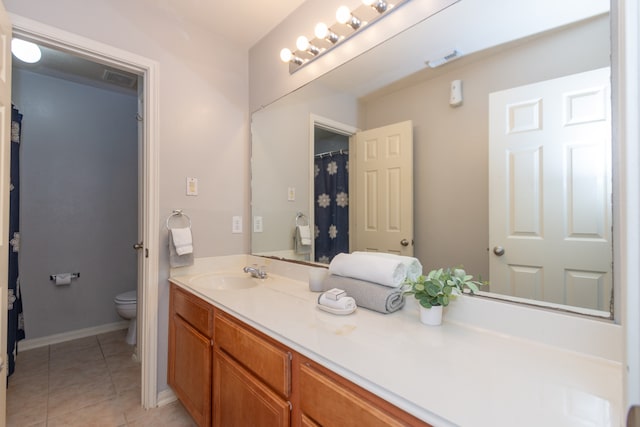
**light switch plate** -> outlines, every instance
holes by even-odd
[[[186,180],[186,195],[191,196],[197,196],[198,194],[198,179],[193,177],[187,177]]]
[[[242,233],[242,216],[233,216],[232,219],[232,233]]]

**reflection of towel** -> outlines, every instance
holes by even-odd
[[[171,231],[169,234],[169,259],[170,267],[182,267],[186,266],[193,265],[194,261],[194,256],[193,252],[182,255],[181,256],[177,254],[175,245],[174,244]]]
[[[190,227],[185,228],[173,228],[170,230],[173,242],[177,255],[181,256],[187,254],[193,253],[192,236]]]
[[[358,307],[362,307],[382,313],[390,313],[398,310],[403,307],[405,302],[401,288],[392,288],[374,283],[345,277],[334,275],[329,275],[323,280],[322,287],[324,292],[333,288],[337,288],[345,290],[347,294],[354,299]]]
[[[311,251],[311,245],[312,243],[310,225],[298,225],[295,230],[294,245],[294,249],[295,253],[300,254],[309,254]]]
[[[385,257],[390,258],[395,258],[399,260],[406,266],[407,270],[407,279],[415,281],[423,272],[423,268],[420,262],[417,258],[413,257],[403,256],[389,253],[377,252],[359,252],[357,251],[353,254],[363,254],[371,256]]]
[[[354,254],[338,253],[332,260],[329,267],[329,272],[332,274],[358,279],[371,282],[390,287],[398,287],[404,282],[407,276],[407,270],[405,265],[398,259],[383,257],[374,257],[364,254]]]

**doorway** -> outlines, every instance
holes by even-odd
[[[138,251],[138,343],[138,352],[142,365],[141,398],[142,406],[146,409],[157,406],[158,397],[157,388],[157,334],[158,276],[159,262],[157,249],[159,245],[158,168],[158,87],[157,72],[158,66],[156,62],[129,52],[88,39],[17,16],[12,16],[13,36],[40,44],[140,76],[142,81],[138,98],[144,109],[139,111],[140,117],[140,144],[141,150],[139,172],[139,217],[142,221],[138,227],[142,250]]]

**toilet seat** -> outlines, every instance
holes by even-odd
[[[128,291],[117,295],[114,300],[117,303],[121,303],[126,304],[135,303],[137,300],[137,292],[138,291],[134,290],[132,291]]]

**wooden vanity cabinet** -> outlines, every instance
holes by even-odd
[[[389,427],[414,426],[429,427],[429,425],[394,406],[382,399],[318,364],[305,358],[301,357],[297,372],[300,410],[299,409],[300,426],[319,427],[355,427],[359,426],[376,427]]]
[[[213,332],[213,308],[207,303],[171,283],[169,331],[168,383],[196,423],[200,426],[210,426],[212,410],[212,364],[213,350],[212,342]]]
[[[288,349],[263,334],[218,310],[215,315],[215,327],[216,347],[214,359],[214,425],[228,427],[260,426],[269,427],[288,427],[291,422],[290,412],[292,407],[289,399],[291,395],[291,354]]]
[[[430,426],[319,364],[291,350],[281,343],[193,295],[176,285],[171,284],[170,291],[169,349],[168,382],[184,406],[199,426],[234,427],[321,427],[347,427],[351,426],[386,427],[406,426],[417,427]]]

